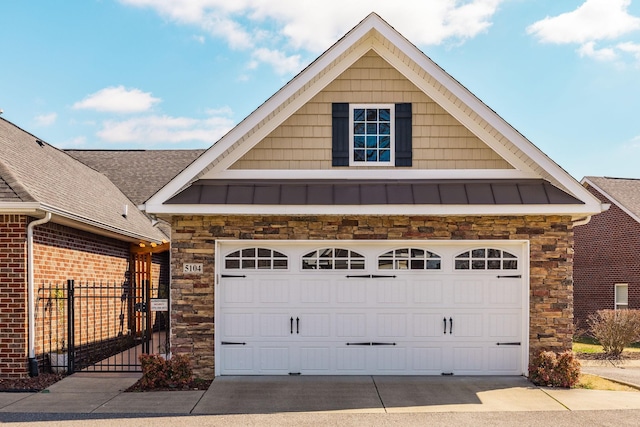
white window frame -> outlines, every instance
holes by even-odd
[[[628,309],[628,283],[618,283],[614,285],[614,310]],[[625,303],[618,302],[619,290],[622,288],[626,288],[627,293],[626,291],[627,298]]]
[[[349,104],[349,162],[350,166],[361,167],[381,167],[395,166],[395,104]],[[388,162],[374,161],[376,162],[358,162],[354,161],[354,109],[390,109],[390,158]]]

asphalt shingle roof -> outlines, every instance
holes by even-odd
[[[65,150],[68,154],[105,175],[134,202],[138,205],[142,204],[198,157],[207,150],[201,149],[195,150]]]
[[[604,191],[609,196],[635,215],[640,217],[640,179],[615,178],[607,177],[602,177],[588,176],[584,178],[590,181]]]
[[[159,241],[167,237],[151,224],[150,219],[135,207],[133,202],[112,182],[103,174],[89,167],[60,150],[42,141],[8,121],[0,117],[0,177],[4,184],[0,184],[0,202],[38,202],[45,208],[59,215],[135,238]],[[124,205],[128,205],[128,214],[126,218],[122,216]]]

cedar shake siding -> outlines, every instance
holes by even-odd
[[[332,104],[348,102],[355,104],[367,103],[386,104],[411,103],[412,128],[412,161],[395,166],[412,167],[418,169],[513,169],[510,165],[478,138],[377,54],[370,52],[352,66],[234,164],[230,169],[332,169]],[[348,166],[348,162],[339,166]]]

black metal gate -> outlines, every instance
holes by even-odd
[[[69,280],[63,285],[45,284],[38,291],[37,335],[41,338],[37,351],[40,372],[65,372],[72,373],[81,371],[102,372],[125,372],[140,371],[139,355],[167,353],[169,324],[168,310],[168,299],[157,296],[168,296],[168,289],[152,289],[148,281],[143,281],[136,287],[129,282],[104,284],[86,283]]]

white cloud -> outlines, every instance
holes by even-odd
[[[632,0],[587,0],[574,11],[561,14],[554,17],[547,17],[529,26],[526,31],[543,43],[566,44],[579,44],[578,53],[581,57],[588,57],[602,61],[613,61],[619,58],[621,52],[633,53],[633,43],[620,43],[596,49],[594,43],[609,40],[615,40],[640,30],[640,18],[627,13]]]
[[[527,28],[527,32],[535,36],[543,42],[563,44],[570,43],[577,43],[581,44],[591,41],[614,39],[632,32],[640,30],[640,18],[630,15],[627,10],[632,0],[587,0],[579,7],[573,11],[553,17],[547,17],[540,21],[536,22]]]
[[[101,90],[86,97],[81,101],[76,102],[73,106],[74,109],[89,109],[103,112],[124,113],[135,113],[148,111],[155,104],[162,100],[154,97],[150,93],[142,91],[138,89],[127,89],[123,86],[108,87]]]
[[[229,111],[225,110],[204,119],[197,119],[182,117],[160,116],[156,115],[134,118],[120,121],[110,120],[103,122],[102,129],[96,134],[105,141],[116,143],[142,144],[146,145],[153,144],[191,142],[197,141],[211,144],[220,138],[233,127],[233,121],[227,116]]]
[[[53,125],[57,119],[57,113],[53,112],[54,113],[50,113],[39,115],[34,118],[37,127],[38,126],[43,126],[41,127]]]
[[[180,24],[197,26],[215,37],[224,39],[232,48],[251,51],[252,64],[255,68],[260,63],[267,63],[281,73],[291,73],[300,70],[300,56],[289,52],[302,50],[316,54],[325,50],[340,37],[371,12],[375,11],[408,38],[419,45],[438,44],[450,39],[463,40],[474,37],[491,27],[491,19],[504,0],[417,0],[405,1],[403,5],[385,0],[324,0],[321,6],[298,0],[119,0],[124,4],[153,10],[165,18]]]
[[[286,54],[278,50],[273,50],[265,48],[259,48],[253,52],[253,57],[257,59],[260,62],[266,63],[272,66],[277,73],[282,75],[298,71],[301,67],[301,59],[300,55],[286,56]]]
[[[630,54],[634,56],[636,60],[640,61],[640,44],[631,42],[623,42],[625,43],[621,43],[616,46],[619,50]]]
[[[591,41],[586,43],[581,46],[578,50],[579,55],[582,56],[590,57],[597,60],[604,61],[610,61],[614,60],[618,58],[618,56],[613,48],[609,48],[595,49],[595,42]]]

